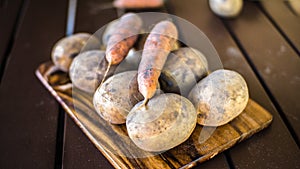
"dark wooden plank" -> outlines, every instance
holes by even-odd
[[[95,146],[84,133],[80,129],[69,116],[67,116],[66,123],[65,145],[64,156],[63,167],[67,169],[69,168],[72,169],[78,169],[87,168],[91,169],[102,168],[108,169],[110,168],[114,168],[109,162]]]
[[[103,1],[95,0],[89,0],[85,1],[78,1],[77,8],[76,20],[75,25],[75,32],[82,32],[80,31],[94,33],[103,26],[110,22],[111,21],[117,18],[117,13],[116,9],[112,8],[106,9],[102,9],[101,7],[106,4],[106,5],[111,2],[113,1],[111,0],[101,0]]]
[[[198,27],[205,33],[215,46],[219,54],[225,68],[236,70],[244,76],[248,84],[250,92],[250,96],[256,101],[272,113],[274,118],[271,127],[262,132],[243,143],[232,148],[229,152],[232,162],[233,167],[240,168],[269,168],[271,167],[284,168],[288,167],[293,168],[299,164],[298,159],[299,153],[297,145],[293,139],[277,111],[274,107],[268,96],[251,68],[244,57],[242,53],[228,32],[221,20],[212,13],[208,7],[207,1],[202,1],[192,0],[188,3],[178,0],[170,0],[168,6],[175,15],[186,19]],[[257,39],[257,35],[251,35],[256,39]],[[244,28],[250,30],[252,29],[246,28]]]
[[[299,34],[300,26],[300,16],[296,15],[289,6],[289,5],[287,0],[271,0],[273,1],[267,0],[262,0],[258,2],[262,5],[263,10],[267,13],[268,18],[269,16],[273,22],[280,30],[297,52],[299,56],[300,54],[300,32]]]
[[[59,0],[43,1],[35,0],[25,2],[25,7],[24,18],[21,23],[20,28],[10,55],[0,88],[0,107],[1,117],[0,121],[1,125],[0,135],[1,141],[0,149],[2,153],[0,160],[0,168],[54,168],[56,140],[57,122],[58,104],[51,96],[49,92],[45,90],[34,74],[35,69],[42,61],[49,60],[50,56],[51,48],[56,40],[63,36],[65,28],[65,23],[67,2]]]
[[[295,138],[299,145],[300,131],[300,121],[299,117],[300,107],[299,101],[300,97],[300,92],[298,92],[300,87],[300,58],[273,26],[265,16],[259,10],[254,3],[246,2],[245,4],[243,14],[238,18],[236,20],[228,21],[229,26],[238,40],[239,40],[246,52],[253,65],[257,70],[259,75],[262,78],[270,92],[274,97],[275,103],[283,112],[283,118],[286,118],[291,127],[292,133],[295,134]],[[250,18],[255,15],[255,20]],[[300,40],[300,36],[296,37]],[[253,37],[257,37],[254,40]]]
[[[68,168],[72,169],[77,168],[114,168],[109,162],[102,154],[92,143],[73,121],[69,116],[66,120],[65,135],[65,140],[64,155],[63,164],[64,168]],[[107,0],[102,1],[96,0],[89,0],[87,1],[77,1],[77,11],[75,21],[75,32],[85,32],[94,33],[103,26],[116,18],[117,14],[115,9],[109,9],[101,10],[101,6],[106,3],[111,1]]]
[[[18,24],[18,20],[21,17],[18,17],[20,13],[22,5],[22,0],[16,0],[12,1],[3,1],[0,5],[0,24],[1,22],[0,31],[0,35],[1,39],[0,44],[0,79],[2,75],[4,70],[6,59],[8,56],[10,52],[15,36],[16,32],[16,28]]]
[[[1,40],[0,43],[0,59],[2,60],[3,55],[5,50],[6,49],[9,42],[10,37],[13,32],[14,28],[17,24],[16,22],[18,17],[18,13],[19,13],[22,6],[22,0],[16,0],[12,1],[3,1],[0,7],[0,24],[1,22],[0,33]]]
[[[228,165],[227,160],[225,156],[224,152],[217,155],[217,156],[212,159],[211,159],[208,161],[204,162],[200,164],[198,164],[192,168],[199,169],[204,169],[202,168],[209,169],[226,169],[230,168],[229,163]]]
[[[109,160],[116,168],[168,168],[191,167],[210,159],[221,152],[250,137],[257,132],[268,126],[272,120],[272,115],[256,103],[250,99],[244,111],[236,118],[229,123],[225,125],[217,127],[207,140],[200,141],[202,134],[210,134],[207,130],[203,130],[203,126],[197,125],[191,136],[183,143],[165,152],[159,153],[153,153],[144,151],[139,148],[132,142],[127,133],[125,125],[113,125],[101,118],[96,112],[92,103],[92,95],[91,95],[72,87],[67,76],[59,71],[48,72],[53,69],[53,64],[45,63],[40,66],[36,73],[39,78],[45,86],[61,104],[69,115],[95,145]],[[71,87],[66,88],[67,85]]]

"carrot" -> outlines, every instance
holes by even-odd
[[[115,7],[120,8],[137,8],[135,9],[142,8],[155,8],[159,7],[163,5],[163,0],[115,0],[113,4]]]
[[[153,97],[156,91],[160,74],[169,53],[172,49],[172,46],[175,44],[178,37],[178,32],[176,26],[172,22],[168,21],[162,21],[157,24],[154,27],[151,31],[145,43],[140,64],[138,70],[138,84],[140,93],[144,96],[144,101],[142,105],[147,104],[148,100]]]
[[[106,51],[106,58],[108,62],[112,65],[115,65],[120,63],[125,57],[128,53],[129,51],[136,41],[139,34],[142,26],[142,22],[141,18],[137,15],[133,13],[127,13],[121,17],[118,24],[117,25],[115,30],[109,39]]]
[[[116,65],[120,63],[127,55],[129,51],[137,40],[139,34],[142,27],[142,22],[141,18],[137,15],[133,13],[128,13],[124,15],[119,19],[119,20],[115,30],[112,34],[108,40],[106,52],[106,60],[107,60],[109,64],[100,85],[100,87],[103,83],[111,66],[112,65]]]

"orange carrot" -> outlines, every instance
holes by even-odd
[[[159,76],[169,53],[172,49],[172,47],[175,43],[178,37],[178,32],[176,26],[172,22],[168,21],[162,21],[155,25],[155,27],[151,31],[145,43],[143,51],[141,60],[138,71],[138,82],[139,90],[144,97],[144,101],[143,105],[145,105],[150,98],[155,94],[157,88]]]
[[[120,8],[137,8],[135,9],[142,8],[155,8],[159,7],[163,5],[163,0],[115,0],[113,4],[114,4],[115,7]]]
[[[106,51],[106,58],[108,62],[112,65],[115,65],[120,63],[125,57],[136,41],[139,34],[142,26],[142,22],[141,18],[137,15],[133,13],[128,13],[124,15],[120,18],[120,19],[115,30],[109,39]]]
[[[108,40],[106,52],[106,59],[109,63],[107,69],[101,82],[100,85],[101,86],[106,78],[108,72],[109,72],[111,65],[116,65],[120,63],[127,55],[129,51],[137,40],[139,34],[142,27],[142,22],[141,18],[137,15],[133,13],[128,13],[124,15],[119,19],[119,20],[115,30]]]

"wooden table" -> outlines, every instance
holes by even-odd
[[[101,10],[102,4],[107,4],[111,0],[86,0],[82,1],[70,0],[0,0],[0,110],[1,116],[0,143],[0,168],[114,168],[110,164],[67,115],[51,95],[42,85],[34,75],[35,70],[42,62],[50,60],[51,48],[58,39],[74,32],[94,32],[102,26],[117,18],[118,14],[116,9],[109,9]],[[225,68],[236,70],[244,76],[248,84],[250,92],[250,97],[272,113],[274,118],[270,127],[255,135],[251,138],[218,155],[211,160],[197,166],[196,168],[241,168],[245,169],[260,168],[300,168],[299,140],[300,136],[300,58],[300,17],[293,13],[284,0],[277,0],[245,1],[244,8],[240,16],[235,19],[222,19],[214,15],[208,8],[207,0],[167,0],[165,8],[167,12],[188,20],[204,32],[216,47]]]

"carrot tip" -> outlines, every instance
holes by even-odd
[[[138,110],[144,108],[142,109],[147,109],[147,104],[149,100],[150,99],[145,98],[141,105],[137,108]]]
[[[111,63],[109,63],[104,75],[102,80],[101,81],[100,85],[98,86],[102,86],[102,84],[103,84],[110,69],[111,65]]]

